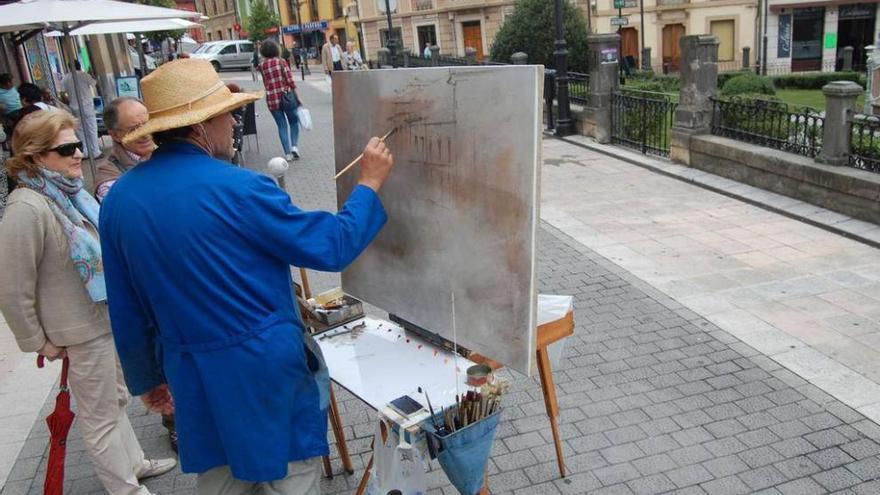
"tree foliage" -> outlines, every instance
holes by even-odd
[[[251,12],[245,23],[249,39],[255,42],[264,40],[269,36],[266,31],[273,27],[277,27],[281,24],[277,16],[268,6],[263,0],[255,0],[251,5]]]
[[[520,51],[526,53],[530,64],[542,64],[549,68],[554,67],[555,15],[555,0],[518,0],[513,13],[507,17],[500,29],[491,48],[491,59],[500,62],[509,62],[512,54]],[[568,52],[568,69],[577,72],[587,72],[587,28],[583,12],[568,0],[563,0],[563,23]]]
[[[154,31],[142,33],[147,39],[157,44],[161,44],[166,38],[172,38],[176,40],[183,36],[185,32],[184,30],[171,30],[167,31]],[[177,9],[177,6],[174,0],[138,0],[138,3],[145,5],[167,8]]]

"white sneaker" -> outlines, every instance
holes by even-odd
[[[292,149],[291,153],[293,157],[294,160],[298,160],[300,159],[300,155],[298,149],[298,147],[294,146]]]
[[[177,465],[177,461],[171,457],[166,459],[149,459],[144,461],[144,467],[137,475],[137,479],[141,480],[147,478],[158,476],[166,473],[174,469]]]
[[[294,160],[294,155],[291,153],[287,153],[285,156],[286,161],[288,161],[289,162]]]

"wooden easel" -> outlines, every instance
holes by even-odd
[[[335,439],[344,471],[350,475],[354,473],[353,467],[349,453],[337,402],[331,380],[329,403],[328,420]],[[302,294],[305,300],[312,298],[311,290],[307,274],[305,269],[299,268],[302,284]],[[333,478],[332,467],[330,461],[329,455],[322,457],[325,476],[329,478]]]

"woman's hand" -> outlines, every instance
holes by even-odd
[[[174,413],[174,402],[169,388],[167,384],[163,384],[158,386],[141,396],[141,399],[148,409],[153,412],[159,413],[163,415],[170,415]]]
[[[43,356],[50,361],[52,361],[65,358],[67,356],[66,349],[62,347],[58,347],[51,343],[52,342],[47,341],[44,345],[38,352],[38,354]]]

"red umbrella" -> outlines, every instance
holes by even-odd
[[[59,394],[56,398],[55,409],[46,419],[50,433],[50,449],[46,477],[44,485],[44,495],[63,495],[64,469],[67,437],[75,416],[70,407],[70,395],[68,389],[68,377],[69,361],[66,356],[63,360]],[[44,365],[44,356],[40,355],[37,364],[41,369]]]

